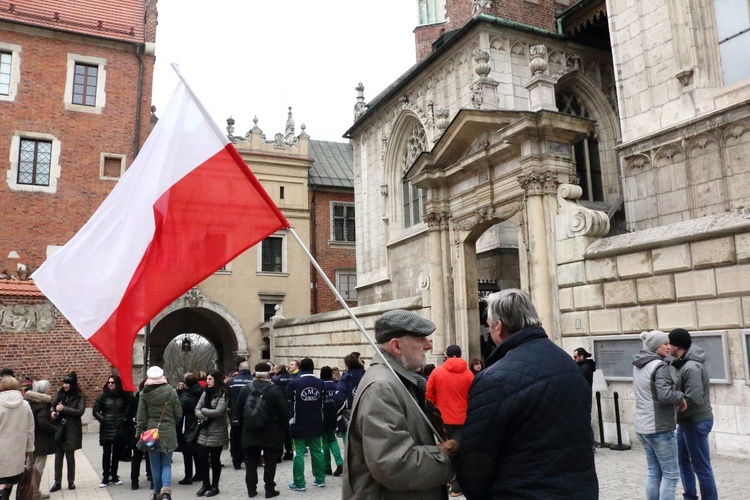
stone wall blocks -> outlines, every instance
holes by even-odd
[[[750,262],[750,233],[744,233],[735,235],[735,245],[738,263]]]
[[[750,297],[741,297],[743,315],[744,327],[750,327]]]
[[[705,269],[707,270],[692,271],[674,274],[674,278],[676,297],[678,301],[683,300],[715,298],[717,295],[716,281],[713,269]]]
[[[734,434],[738,433],[738,427],[737,416],[734,405],[716,405],[713,407],[714,421],[714,426],[715,432],[722,432]]]
[[[575,238],[569,238],[556,242],[556,256],[558,264],[563,264],[572,262],[581,261],[584,259],[584,253],[586,249],[591,242],[591,238],[580,237]]]
[[[656,306],[657,322],[657,329],[668,332],[675,328],[683,328],[689,330],[693,330],[698,329],[698,324],[696,306],[694,302],[687,302],[683,303],[664,304]]]
[[[719,296],[750,295],[750,264],[745,264],[736,266],[717,268],[715,269],[716,281]]]
[[[700,329],[735,328],[742,326],[743,321],[742,306],[741,300],[738,296],[737,298],[720,299],[697,302],[698,325]]]
[[[561,312],[568,312],[574,310],[573,289],[571,288],[565,288],[559,289],[558,296],[559,304],[559,308]]]
[[[628,280],[626,281],[620,281],[609,283],[604,283],[603,288],[604,298],[606,307],[612,307],[633,306],[637,305],[637,295],[636,280]]]
[[[617,262],[617,269],[618,275],[622,278],[627,278],[649,276],[653,274],[651,258],[649,250],[616,256]]]
[[[560,321],[561,333],[565,336],[580,336],[586,334],[590,331],[589,326],[588,311],[575,311],[577,312],[563,313],[561,315]]]
[[[586,279],[587,283],[593,283],[603,281],[610,281],[618,279],[617,278],[616,258],[612,257],[590,260],[585,262]]]
[[[656,306],[648,306],[642,307],[638,307],[626,308],[620,309],[622,333],[638,333],[656,328],[657,324],[657,319]]]
[[[691,255],[694,268],[696,269],[734,264],[736,260],[735,240],[733,236],[726,237],[703,241],[699,241],[691,243]]]
[[[714,435],[715,443],[715,452],[722,455],[727,455],[737,457],[750,458],[750,436],[745,436],[736,434],[716,433],[710,433]]]
[[[576,310],[595,309],[600,309],[604,307],[604,302],[603,289],[601,284],[593,284],[591,285],[586,285],[573,288],[574,304]]]
[[[603,310],[595,310],[589,312],[589,319],[590,331],[592,335],[607,334],[618,334],[622,331],[620,309],[605,309]]]
[[[689,244],[688,243],[662,248],[656,248],[652,250],[652,257],[654,274],[661,274],[669,272],[677,272],[691,269],[692,265]]]
[[[658,276],[647,278],[641,278],[636,280],[638,299],[639,303],[644,304],[653,303],[670,302],[675,300],[675,296],[674,279],[672,275],[667,275],[663,276]]]
[[[573,262],[568,264],[558,265],[558,276],[557,274],[558,285],[562,287],[569,286],[581,285],[585,283],[585,266],[583,262]]]

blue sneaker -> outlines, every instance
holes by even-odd
[[[319,482],[316,480],[314,480],[313,483],[316,486],[322,488],[326,487],[326,483],[324,482]]]
[[[301,492],[306,491],[306,487],[304,486],[298,486],[293,482],[289,484],[289,489],[295,491],[299,491]]]

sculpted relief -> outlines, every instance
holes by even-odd
[[[23,304],[13,304],[11,305],[0,305],[0,332],[26,332],[30,331],[43,332],[49,332],[55,326],[55,313],[52,304],[35,304],[31,305]]]

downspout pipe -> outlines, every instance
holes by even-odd
[[[311,235],[310,246],[311,254],[315,260],[317,257],[316,232],[317,219],[316,212],[316,186],[312,184],[311,189],[312,193],[311,200],[311,210],[312,218],[310,226]],[[317,274],[311,265],[311,293],[312,297],[311,308],[311,314],[317,314],[318,310],[317,303],[318,294],[317,293]]]
[[[140,135],[141,113],[142,105],[143,85],[144,63],[142,55],[144,44],[137,44],[135,55],[138,60],[139,68],[137,88],[137,97],[135,119],[135,126],[133,158],[137,157],[140,147]]]

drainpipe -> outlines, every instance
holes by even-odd
[[[317,220],[315,207],[316,207],[315,197],[316,193],[316,187],[314,184],[311,188],[312,192],[311,205],[310,209],[311,209],[312,218],[310,227],[311,235],[310,248],[312,257],[317,261],[316,242],[316,226]],[[311,265],[311,293],[312,297],[311,310],[311,314],[316,314],[318,309],[317,306],[317,275],[315,270]]]
[[[139,152],[140,140],[140,128],[143,90],[143,82],[144,64],[142,55],[142,51],[144,47],[144,44],[137,44],[135,55],[138,60],[139,68],[137,92],[137,96],[135,120],[135,134],[133,159],[135,158]]]

